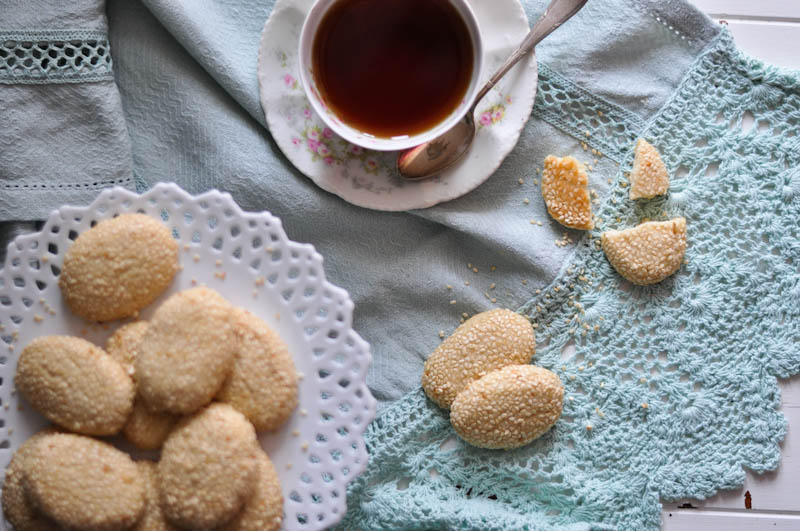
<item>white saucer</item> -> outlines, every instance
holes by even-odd
[[[313,0],[277,0],[262,32],[258,63],[261,102],[270,131],[281,150],[293,164],[319,186],[353,204],[377,210],[398,211],[429,207],[465,194],[484,182],[498,167],[515,145],[533,108],[539,70],[534,56],[518,65],[479,104],[476,120],[480,125],[474,142],[467,156],[436,178],[415,182],[403,180],[395,171],[396,152],[369,151],[350,144],[331,132],[314,113],[300,84],[297,52],[300,30]],[[519,0],[469,1],[479,22],[484,49],[484,80],[488,79],[524,38],[529,28],[527,18]]]

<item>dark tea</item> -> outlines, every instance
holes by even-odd
[[[466,24],[456,9],[446,0],[340,0],[331,6],[320,23],[313,43],[312,54],[313,73],[322,98],[342,121],[362,132],[386,138],[417,134],[430,129],[448,116],[461,102],[469,87],[473,66],[473,44]]]

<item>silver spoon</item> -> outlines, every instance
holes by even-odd
[[[397,158],[397,168],[400,174],[410,180],[423,179],[434,175],[455,163],[466,153],[474,138],[476,131],[474,116],[478,103],[516,63],[534,49],[540,41],[581,9],[587,0],[552,0],[549,6],[526,36],[518,48],[502,65],[478,93],[464,118],[449,130],[433,140],[402,152]]]

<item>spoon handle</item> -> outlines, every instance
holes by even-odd
[[[540,41],[581,9],[587,0],[552,0],[548,7],[538,20],[517,49],[513,52],[484,86],[477,95],[474,101],[472,111],[478,103],[489,91],[515,64],[532,50]]]

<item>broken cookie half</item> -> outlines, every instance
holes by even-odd
[[[629,195],[630,199],[650,198],[667,193],[669,186],[669,179],[667,170],[657,149],[645,140],[640,138],[636,143],[633,168],[630,174],[630,190]]]
[[[619,274],[627,280],[638,285],[647,285],[657,283],[676,272],[683,261],[687,246],[686,231],[686,220],[680,217],[667,221],[642,223],[636,227],[620,231],[612,230],[604,232],[601,237],[602,248],[609,261]]]
[[[542,173],[541,190],[550,216],[561,224],[569,228],[584,230],[589,230],[593,228],[590,198],[588,188],[588,177],[582,165],[574,158],[569,156],[561,158],[549,154],[544,161],[544,168]]]

